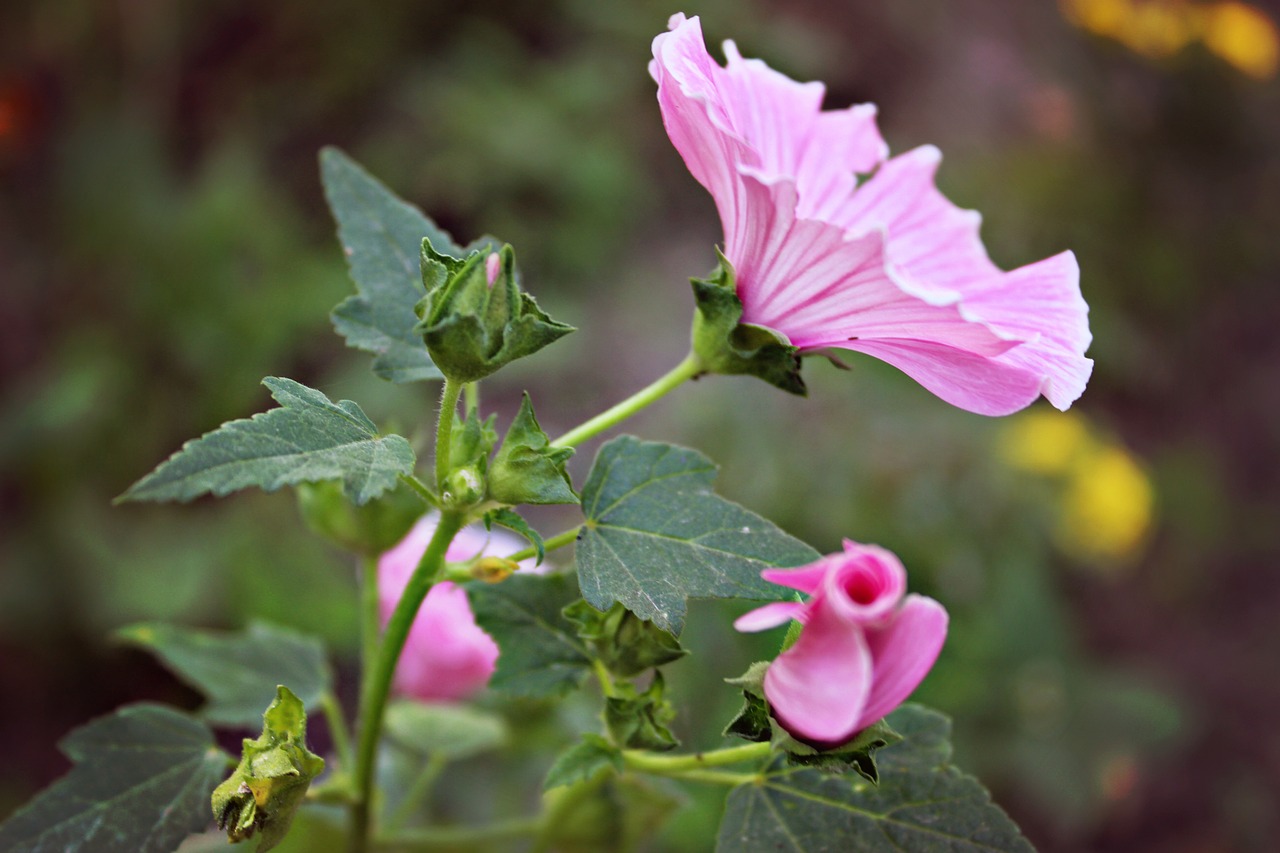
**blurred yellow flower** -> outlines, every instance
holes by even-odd
[[[1123,448],[1099,435],[1079,413],[1036,412],[1012,419],[1002,433],[999,449],[1002,459],[1013,468],[1053,479],[1060,486],[1055,498],[1056,524],[1055,535],[1064,551],[1090,561],[1111,561],[1133,554],[1143,542],[1152,524],[1154,509],[1154,489],[1143,467]]]
[[[1075,25],[1090,32],[1116,40],[1135,52],[1152,59],[1169,57],[1197,40],[1207,49],[1243,73],[1261,79],[1273,77],[1280,62],[1280,33],[1271,18],[1258,8],[1236,0],[1219,0],[1215,2],[1190,2],[1186,0],[1059,0],[1063,15]]]
[[[1060,510],[1058,531],[1063,547],[1076,555],[1088,558],[1118,558],[1132,554],[1143,541],[1152,521],[1154,494],[1149,478],[1132,457],[1119,447],[1101,447],[1084,456],[1070,474]]]
[[[1052,413],[1035,411],[1012,420],[1002,436],[1001,452],[1006,462],[1016,468],[1043,475],[1063,474],[1067,471],[1073,459],[1090,440],[1087,424],[1075,413]]]

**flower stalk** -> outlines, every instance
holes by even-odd
[[[688,380],[695,378],[706,371],[701,361],[694,353],[690,353],[680,364],[640,391],[552,441],[551,447],[574,447],[613,427],[661,398]]]

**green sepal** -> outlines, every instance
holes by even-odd
[[[314,533],[348,551],[367,556],[378,555],[400,542],[427,508],[423,498],[404,483],[363,505],[355,505],[345,497],[341,481],[331,480],[314,483],[301,483],[296,488],[299,512],[307,525]]]
[[[673,634],[648,621],[642,620],[618,602],[603,612],[581,599],[566,607],[563,615],[578,626],[578,634],[589,646],[611,674],[624,678],[632,678],[647,670],[676,660],[687,654]]]
[[[324,760],[307,749],[305,741],[306,715],[302,702],[286,687],[278,686],[276,698],[264,713],[264,729],[258,739],[244,739],[241,761],[232,775],[214,790],[211,801],[213,814],[219,828],[227,832],[229,840],[234,843],[255,836],[259,837],[258,853],[271,849],[283,839],[311,783],[324,770]]]
[[[490,286],[486,269],[487,251],[476,251],[463,260],[436,251],[428,239],[423,240],[421,257],[422,277],[427,294],[416,309],[421,320],[417,327],[437,368],[455,382],[472,382],[491,374],[513,360],[529,355],[574,330],[572,326],[553,320],[538,307],[535,300],[519,288],[514,267],[514,251],[507,244],[498,253],[500,264],[497,279]]]
[[[497,442],[498,435],[494,425],[497,415],[491,415],[481,422],[476,409],[471,409],[464,420],[455,413],[453,427],[450,434],[449,463],[450,470],[471,466],[479,466],[481,471],[487,470],[488,458]]]
[[[525,393],[520,407],[497,453],[491,462],[488,483],[488,495],[491,500],[510,505],[579,503],[579,499],[573,490],[565,465],[574,452],[572,447],[552,447],[547,436],[538,424],[529,396]]]
[[[691,279],[696,305],[692,336],[693,350],[708,371],[723,374],[746,374],[756,376],[783,390],[802,396],[808,393],[801,375],[801,360],[798,347],[793,346],[785,335],[769,328],[741,322],[743,306],[736,292],[736,277],[732,265],[717,248],[718,266],[707,279]]]
[[[605,723],[614,742],[625,748],[646,749],[665,752],[674,748],[680,743],[667,726],[675,717],[675,709],[665,697],[665,684],[660,670],[655,670],[653,680],[645,691],[631,695],[614,696],[606,699],[604,713]],[[635,693],[629,685],[619,685],[623,693]]]
[[[539,565],[544,561],[546,552],[544,538],[524,520],[525,519],[513,510],[508,508],[500,508],[486,514],[483,519],[487,531],[495,524],[504,527],[518,534],[524,538],[534,547],[536,554],[536,560],[535,565]]]
[[[786,731],[770,713],[763,689],[763,679],[770,662],[756,662],[743,675],[725,682],[742,687],[745,705],[723,731],[726,736],[736,736],[754,742],[772,742],[776,750],[781,751],[789,764],[817,769],[838,774],[853,770],[875,785],[880,782],[874,752],[903,739],[883,719],[863,729],[847,742],[831,748],[820,749],[799,740]]]
[[[548,772],[543,785],[544,790],[588,780],[605,768],[610,767],[617,773],[621,773],[624,765],[620,749],[601,736],[593,733],[584,733],[580,741],[561,753]]]

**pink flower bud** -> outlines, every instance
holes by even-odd
[[[823,749],[838,746],[889,713],[906,699],[932,667],[946,638],[948,615],[937,601],[918,595],[906,595],[906,573],[897,557],[884,549],[845,540],[844,551],[794,569],[768,569],[761,574],[767,580],[811,595],[809,602],[776,602],[745,614],[734,623],[739,631],[759,631],[796,619],[805,625],[797,641],[768,667],[764,680],[765,697],[775,718],[793,737]]]
[[[487,281],[491,288],[496,281],[501,271],[501,260],[498,253],[491,253],[486,257],[485,266]]]
[[[426,701],[453,701],[466,699],[485,687],[495,668],[499,650],[494,640],[477,625],[464,589],[447,580],[434,585],[427,595],[410,630],[395,675],[394,686],[402,694]],[[381,618],[384,624],[389,620],[435,529],[438,518],[434,513],[423,517],[399,544],[382,554],[378,563],[378,580]],[[517,538],[501,531],[485,532],[482,527],[472,525],[459,532],[445,555],[448,561],[465,561],[487,552],[501,557],[522,549],[523,543]],[[532,561],[526,561],[521,567],[532,568]]]

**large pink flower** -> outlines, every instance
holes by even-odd
[[[400,693],[426,701],[465,699],[484,687],[494,671],[499,650],[494,640],[477,625],[464,589],[447,580],[434,585],[428,593],[411,628],[395,674],[394,685]],[[394,610],[434,531],[438,518],[430,513],[419,521],[403,540],[379,558],[378,579],[381,617],[385,625]],[[459,532],[445,554],[448,561],[466,561],[486,551],[500,557],[520,550],[523,544],[515,537],[500,531],[489,533],[473,525]],[[533,566],[531,560],[521,566]]]
[[[713,195],[725,232],[724,254],[734,267],[743,323],[764,326],[784,335],[803,355],[832,347],[859,351],[895,365],[945,401],[988,416],[1020,410],[1041,395],[1063,410],[1082,394],[1093,365],[1084,355],[1091,339],[1074,256],[1069,251],[1006,273],[989,260],[979,236],[980,215],[954,206],[933,186],[940,153],[928,145],[891,159],[876,126],[874,105],[823,112],[823,84],[795,82],[757,60],[743,60],[732,41],[725,43],[726,68],[708,55],[698,19],[675,15],[667,32],[654,39],[652,71],[667,132],[694,177]]]
[[[821,748],[840,745],[893,710],[907,698],[933,666],[945,639],[949,619],[944,608],[931,598],[906,594],[906,572],[896,556],[882,548],[845,541],[844,551],[795,569],[770,569],[761,573],[766,580],[810,594],[809,602],[778,602],[751,611],[734,622],[739,631],[759,631],[796,619],[804,625],[797,641],[768,667],[764,680],[764,692],[774,717],[791,735]]]

